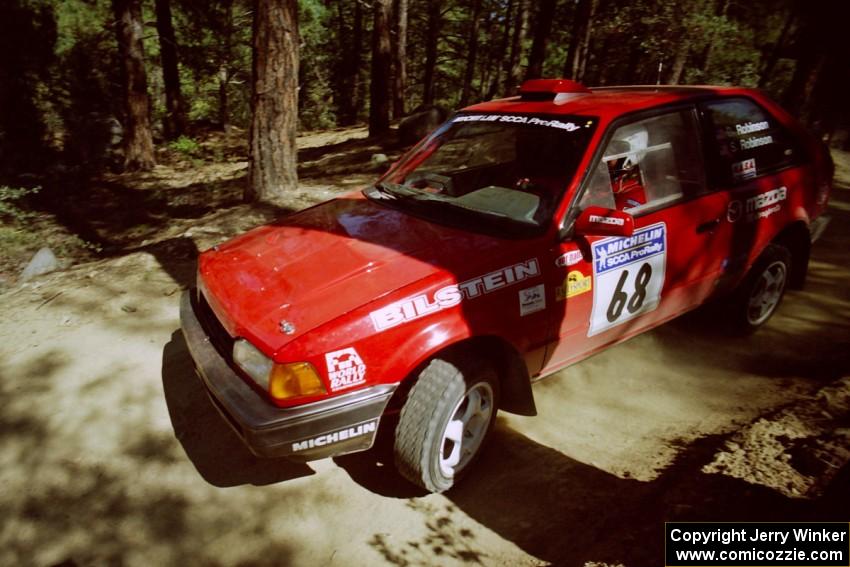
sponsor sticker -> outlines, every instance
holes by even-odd
[[[761,121],[756,123],[748,122],[743,124],[739,124],[735,126],[737,134],[742,135],[749,134],[769,129],[769,125],[767,121]]]
[[[367,367],[357,352],[353,347],[346,348],[325,354],[327,369],[330,385],[332,391],[337,391],[349,388],[364,383],[366,378]]]
[[[624,226],[625,220],[621,218],[613,217],[608,217],[597,215],[589,215],[589,221],[595,223],[613,225],[620,226]]]
[[[753,213],[762,209],[774,206],[787,198],[787,188],[783,185],[782,187],[762,193],[750,198],[746,202],[746,211],[748,214]]]
[[[768,135],[763,136],[755,137],[740,140],[740,148],[744,150],[754,148],[771,144],[774,142],[772,136]]]
[[[454,118],[453,123],[464,122],[494,122],[524,124],[548,127],[569,131],[575,131],[581,127],[571,122],[564,122],[554,119],[544,119],[536,117],[511,115],[491,114],[485,114],[483,115],[462,115]]]
[[[738,162],[732,164],[732,171],[733,179],[737,181],[749,179],[755,177],[757,174],[755,158],[751,158]]]
[[[756,195],[743,201],[734,201],[730,202],[727,208],[727,220],[730,222],[737,222],[745,213],[747,222],[752,222],[761,219],[766,218],[781,210],[783,201],[787,200],[787,188],[784,186]]]
[[[644,313],[654,310],[659,304],[665,277],[666,255],[666,224],[659,223],[637,230],[631,237],[613,237],[592,243],[593,269],[593,305],[588,333],[591,336],[610,329]]]
[[[576,264],[580,262],[583,258],[581,251],[577,250],[573,250],[565,253],[558,257],[555,261],[555,265],[558,267],[568,267]]]
[[[355,438],[365,436],[377,432],[378,422],[377,418],[350,427],[316,436],[311,438],[293,442],[291,446],[293,452],[297,452],[333,444]]]
[[[574,270],[569,272],[564,282],[563,286],[559,286],[556,290],[556,300],[561,301],[567,298],[583,294],[592,290],[592,278],[590,275],[586,276],[578,270]]]
[[[757,220],[766,218],[780,211],[782,207],[782,201],[786,200],[787,196],[787,188],[783,186],[776,189],[759,194],[746,200],[745,205],[745,210],[748,221],[752,222]]]
[[[539,285],[521,290],[519,292],[520,315],[525,316],[545,309],[545,292],[544,283]]]
[[[422,294],[402,300],[371,312],[370,316],[376,331],[382,331],[436,312],[458,305],[463,301],[480,297],[484,295],[540,275],[540,267],[536,257],[523,262],[494,271],[482,276],[441,288],[432,294]]]

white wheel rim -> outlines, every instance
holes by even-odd
[[[439,466],[443,475],[448,478],[453,478],[468,465],[477,452],[486,435],[493,412],[493,391],[490,385],[484,381],[472,387],[461,399],[452,411],[451,416],[444,429],[440,445]]]
[[[786,265],[780,261],[775,261],[764,270],[756,282],[748,302],[747,318],[751,325],[759,325],[769,318],[779,303],[785,286],[786,276]]]

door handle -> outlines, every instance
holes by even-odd
[[[721,220],[719,217],[710,221],[701,224],[696,227],[696,232],[699,233],[709,232],[713,230],[720,224]]]

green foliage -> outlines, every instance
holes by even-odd
[[[5,185],[0,185],[0,217],[8,222],[23,223],[33,218],[33,214],[22,207],[22,201],[27,197],[35,194],[42,190],[40,186],[30,188],[24,187],[12,187]]]
[[[179,137],[179,138],[168,143],[169,150],[179,153],[187,157],[199,157],[202,152],[202,146],[194,139],[184,135]]]
[[[188,119],[193,122],[206,121],[215,121],[218,117],[218,107],[214,100],[210,97],[200,96],[193,96],[190,100],[188,112]]]
[[[225,0],[218,2],[209,2],[205,0],[172,0],[173,16],[181,68],[181,83],[188,102],[190,121],[220,124],[224,121],[245,128],[250,124],[252,24],[252,6],[250,0]]]
[[[299,30],[301,37],[301,47],[299,71],[299,82],[301,86],[299,93],[299,110],[300,128],[304,130],[312,130],[334,127],[336,123],[333,107],[329,103],[332,93],[331,76],[332,72],[333,34],[328,33],[330,18],[329,8],[317,0],[300,0],[299,5]]]
[[[840,33],[824,32],[841,24],[822,6],[787,0],[741,2],[728,0],[599,0],[592,30],[585,82],[590,85],[655,83],[659,78],[666,83],[680,53],[687,54],[682,79],[684,83],[761,85],[778,99],[786,92],[802,58],[807,22],[819,47],[809,69],[812,77],[818,69],[834,70],[832,81],[807,86],[805,91],[834,105],[834,118],[848,122],[839,87],[849,48]],[[120,147],[124,108],[121,69],[110,0],[6,0],[0,3],[0,166],[0,174],[35,172],[55,157],[95,170],[115,162]],[[247,130],[251,116],[252,36],[253,0],[171,0],[181,83],[188,117],[195,131],[231,124]],[[430,4],[439,1],[440,15],[435,86],[436,103],[453,109],[459,102],[468,58],[474,5],[481,3],[470,101],[511,94],[505,76],[519,0],[409,0],[407,51],[408,84],[404,98],[408,112],[422,103]],[[348,101],[354,101],[347,117],[363,119],[368,113],[372,3],[361,0],[298,0],[300,37],[299,126],[303,131],[337,126]],[[547,48],[544,75],[561,76],[575,28],[580,0],[558,0]],[[156,139],[166,107],[153,2],[142,2],[146,30],[144,42],[147,75]],[[526,62],[541,4],[530,0],[529,29],[519,59]],[[168,147],[193,159],[201,153],[195,141],[189,137]],[[360,12],[361,43],[354,45],[355,16]],[[766,61],[772,53],[778,56],[767,73]],[[350,80],[352,64],[357,85]]]
[[[16,256],[27,250],[36,249],[41,241],[39,235],[21,229],[17,227],[5,226],[0,226],[0,249],[6,254]]]

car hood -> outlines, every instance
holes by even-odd
[[[277,223],[260,227],[202,254],[199,262],[200,284],[211,306],[231,336],[244,336],[269,353],[275,353],[288,342],[321,325],[392,292],[430,276],[442,274],[456,282],[468,276],[489,252],[504,251],[506,240],[439,225],[372,202],[357,194],[333,200],[285,218]],[[288,335],[281,331],[281,321],[288,321],[293,329]]]

